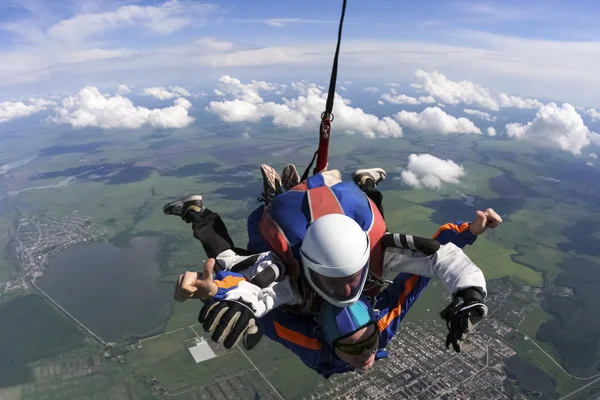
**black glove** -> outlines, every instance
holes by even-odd
[[[449,348],[451,344],[456,352],[461,352],[463,346],[463,342],[476,324],[480,322],[483,318],[487,316],[487,307],[484,303],[484,297],[481,289],[473,287],[461,290],[454,295],[452,303],[440,313],[441,318],[446,321],[449,332],[446,339],[446,348]]]
[[[250,350],[256,346],[262,337],[263,334],[262,329],[257,320],[252,309],[249,304],[240,299],[238,300],[210,300],[206,302],[199,314],[198,320],[203,326],[204,332],[209,332],[214,331],[211,338],[214,342],[223,344],[225,348],[229,349],[234,346],[242,339],[242,344],[246,350]]]

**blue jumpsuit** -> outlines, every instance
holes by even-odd
[[[334,352],[328,345],[318,326],[315,317],[287,313],[278,309],[274,309],[259,320],[265,334],[271,339],[283,345],[294,353],[309,367],[325,378],[329,378],[332,374],[351,371],[352,367],[337,357]],[[380,332],[379,349],[377,353],[377,359],[388,357],[384,349],[396,333],[400,323],[428,283],[430,278],[401,272],[375,299],[375,306],[377,318],[377,325]],[[433,237],[442,245],[451,242],[460,248],[473,244],[476,238],[468,229],[468,224],[460,221],[455,224],[444,224]],[[258,229],[252,233],[253,222],[251,214],[248,223],[250,238],[250,243],[257,247],[251,251],[259,250],[262,246]],[[259,208],[254,216],[258,220],[263,212]]]

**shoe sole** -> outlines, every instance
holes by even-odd
[[[384,169],[380,168],[374,168],[372,169],[361,169],[356,171],[351,175],[351,179],[356,180],[354,179],[358,177],[361,175],[366,174],[371,177],[374,181],[376,180],[374,176],[371,173],[372,170],[375,170],[381,173],[379,174],[382,176],[381,181],[385,180],[387,174]]]
[[[203,198],[202,195],[190,195],[188,197],[170,202],[163,206],[163,212],[168,215],[167,210],[170,208],[174,207],[175,205],[182,204],[189,201],[196,201],[198,200],[202,202]]]
[[[284,169],[281,177],[283,188],[287,191],[296,186],[300,183],[301,178],[295,166],[293,165],[285,165]]]
[[[267,183],[270,189],[271,189],[277,194],[281,194],[282,185],[282,181],[281,177],[273,167],[262,163],[261,167],[261,171],[263,178],[263,183]]]

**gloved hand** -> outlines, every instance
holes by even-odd
[[[462,351],[464,341],[475,325],[487,316],[487,307],[484,303],[484,295],[480,289],[474,287],[461,290],[454,295],[452,303],[440,313],[441,318],[446,321],[449,332],[446,339],[446,349],[452,345],[454,349],[457,353]]]
[[[198,319],[202,325],[205,332],[214,331],[211,337],[214,342],[221,343],[228,349],[234,346],[242,339],[243,347],[250,350],[257,345],[263,334],[262,329],[258,323],[250,304],[240,299],[236,300],[220,300],[214,299],[207,302],[201,310]]]
[[[274,282],[265,288],[261,288],[254,284],[247,281],[243,275],[234,272],[222,271],[217,274],[214,281],[218,287],[218,291],[211,300],[205,302],[198,319],[207,333],[213,331],[211,339],[217,343],[221,343],[227,348],[231,348],[242,338],[244,347],[251,349],[256,345],[263,335],[257,320],[275,308],[283,304],[299,304],[303,299],[292,287],[288,279]]]
[[[211,338],[214,342],[223,344],[228,349],[234,346],[241,340],[245,348],[250,350],[259,342],[262,336],[262,331],[258,323],[257,319],[265,314],[269,305],[273,306],[269,300],[263,294],[263,289],[247,281],[243,274],[227,271],[221,271],[215,277],[215,282],[219,289],[212,299],[206,301],[204,306],[201,310],[198,319],[203,326],[204,332],[213,332]]]

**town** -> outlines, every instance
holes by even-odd
[[[105,234],[105,228],[91,223],[92,218],[75,212],[66,218],[57,219],[40,216],[29,216],[21,213],[16,233],[11,245],[11,253],[16,265],[15,279],[4,283],[0,283],[0,295],[13,292],[17,292],[28,288],[29,283],[42,276],[50,261],[51,257],[63,250],[78,243],[96,240]]]

